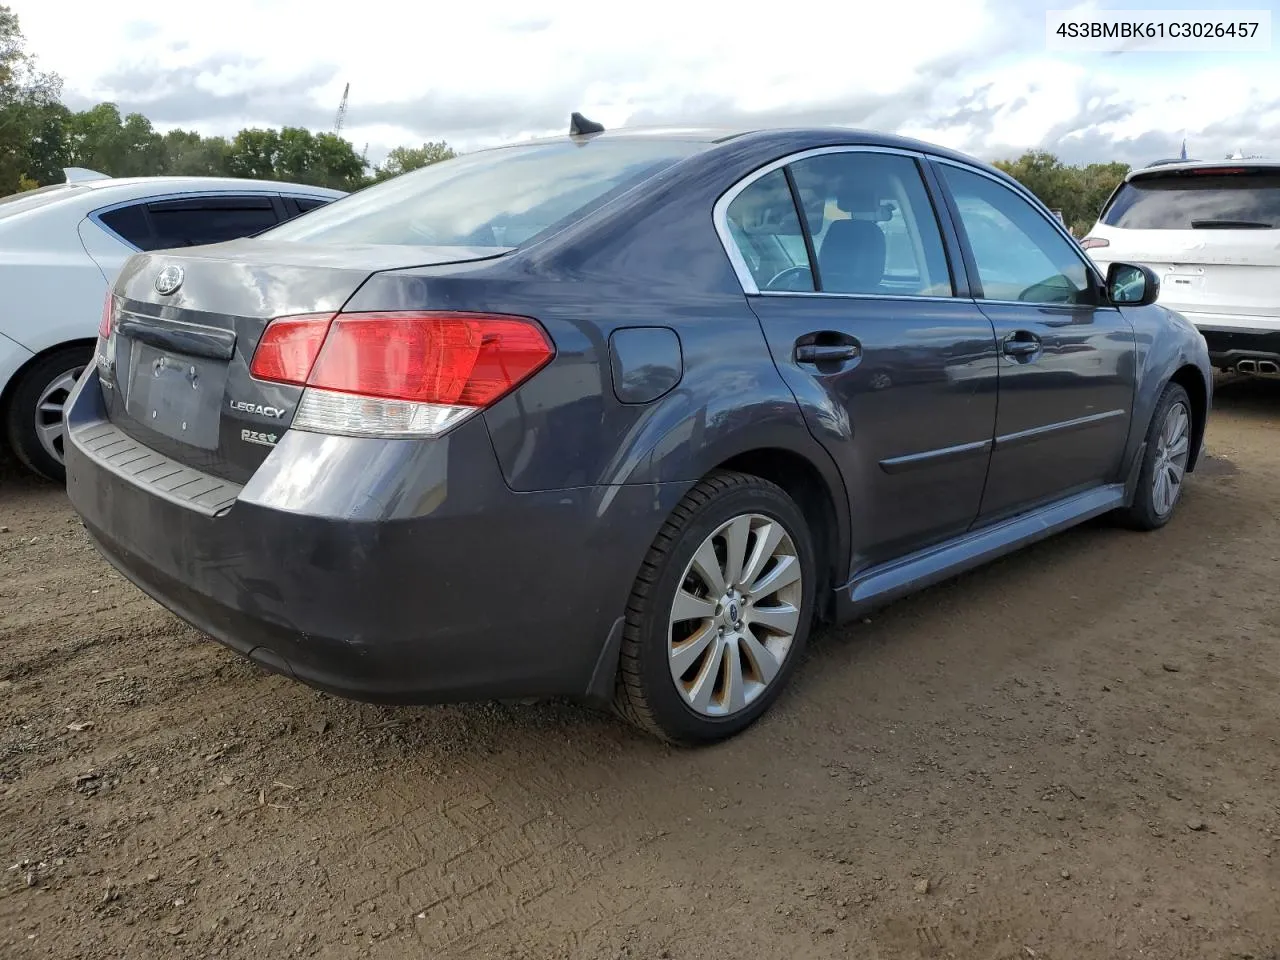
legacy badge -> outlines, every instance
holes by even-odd
[[[260,416],[278,419],[282,418],[286,413],[285,409],[242,401],[229,400],[230,409],[241,412],[254,414]]]

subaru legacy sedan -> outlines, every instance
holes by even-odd
[[[640,727],[672,742],[705,743],[738,733],[768,710],[797,666],[814,622],[837,622],[1100,514],[1149,531],[1169,521],[1200,451],[1213,384],[1204,338],[1181,316],[1155,304],[1159,281],[1148,268],[1113,262],[1104,277],[1040,201],[996,169],[927,143],[850,130],[585,132],[578,123],[568,136],[476,152],[392,179],[253,238],[187,251],[136,254],[105,300],[95,359],[68,402],[68,493],[100,551],[133,582],[179,616],[268,669],[350,698],[397,703],[563,695],[610,706]]]

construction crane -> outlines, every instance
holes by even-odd
[[[333,131],[334,135],[340,135],[345,121],[347,111],[350,82],[345,85],[344,90],[335,120]]]

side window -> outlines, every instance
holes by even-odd
[[[330,202],[328,199],[294,196],[293,199],[300,211],[304,213],[311,210],[324,205]]]
[[[103,225],[137,248],[144,250],[151,249],[151,231],[142,202],[101,213],[98,218]]]
[[[1011,189],[987,177],[946,164],[937,165],[952,193],[976,263],[984,299],[1056,304],[1095,304],[1098,298],[1090,273],[1082,257],[1037,209]]]
[[[730,233],[759,290],[799,292],[812,292],[815,288],[799,216],[784,172],[780,169],[769,173],[747,186],[728,206],[726,216]]]
[[[253,196],[228,196],[152,202],[148,207],[155,235],[151,249],[162,249],[210,244],[236,239],[257,233],[276,225],[278,218],[270,198]]]
[[[893,154],[853,151],[818,155],[795,162],[791,168],[817,256],[820,289],[824,292],[890,296],[950,296],[954,293],[938,222],[916,163],[909,157]]]

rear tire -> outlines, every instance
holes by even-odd
[[[10,446],[19,460],[31,470],[59,484],[65,484],[65,469],[62,457],[65,432],[62,409],[77,378],[92,360],[93,347],[63,347],[40,359],[23,371],[12,392],[5,415],[5,432]]]
[[[719,741],[739,733],[758,719],[780,694],[802,654],[813,618],[817,566],[811,533],[801,510],[781,488],[759,477],[723,471],[702,480],[682,500],[658,534],[643,563],[627,606],[615,698],[616,711],[637,727],[672,743],[695,744]]]
[[[1135,530],[1150,531],[1163,527],[1170,519],[1181,499],[1192,443],[1194,424],[1190,399],[1184,388],[1176,383],[1169,383],[1160,397],[1148,427],[1142,463],[1132,504],[1118,513],[1118,517],[1123,524]]]

